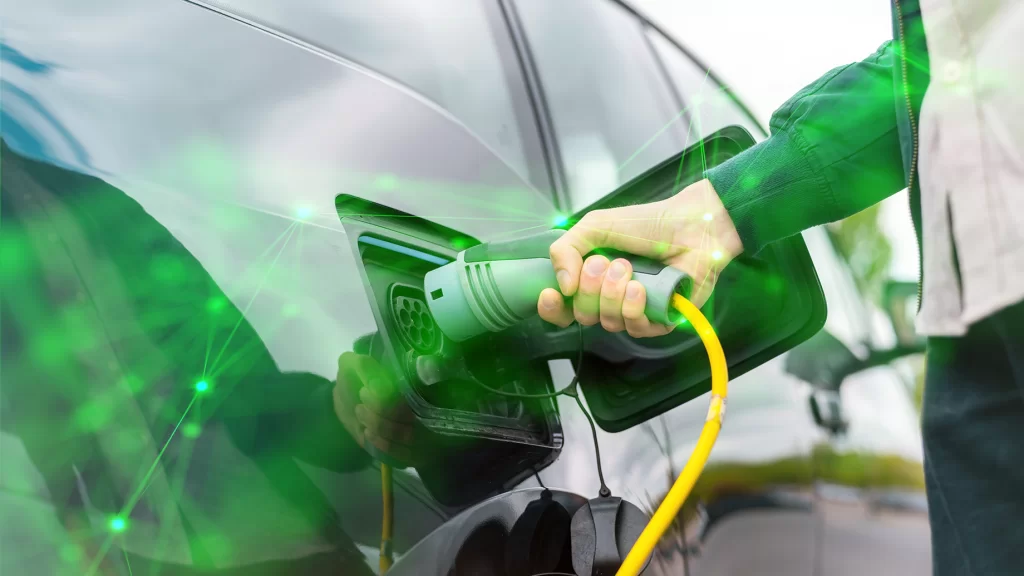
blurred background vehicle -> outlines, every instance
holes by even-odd
[[[230,0],[162,2],[40,0],[7,8],[2,38],[3,320],[0,572],[16,574],[146,573],[195,574],[373,573],[380,539],[380,471],[332,422],[329,391],[338,355],[378,328],[334,207],[338,193],[358,195],[487,241],[549,226],[562,215],[588,205],[655,164],[727,126],[740,126],[760,140],[761,124],[684,45],[629,6],[612,0],[478,0],[429,3]],[[653,574],[928,574],[930,559],[913,373],[887,363],[918,345],[900,326],[909,296],[893,288],[885,309],[863,296],[885,283],[852,258],[847,238],[875,225],[869,222],[804,233],[828,301],[827,327],[810,341],[733,381],[726,426],[700,484],[648,570]],[[652,510],[685,461],[703,421],[707,398],[700,398],[618,434],[598,431],[606,475],[611,491]],[[466,506],[446,506],[413,468],[396,474],[395,550],[399,559],[431,547]],[[598,489],[589,427],[571,399],[559,398],[563,448],[558,459],[515,489],[545,485],[589,497]],[[572,379],[571,364],[560,360],[550,367],[556,386]]]

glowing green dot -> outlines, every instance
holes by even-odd
[[[119,383],[133,393],[137,393],[143,391],[145,388],[145,382],[137,376],[132,374],[127,374],[122,377]]]
[[[452,239],[450,243],[452,247],[458,250],[462,250],[469,246],[469,239],[462,237],[457,237]]]
[[[74,413],[73,420],[77,426],[81,429],[89,431],[96,431],[101,429],[110,419],[112,415],[112,408],[109,402],[103,402],[99,400],[94,400],[83,405]]]
[[[711,255],[713,260],[720,260],[722,257],[722,252],[717,250],[713,251]]]
[[[188,422],[183,426],[182,431],[183,435],[188,438],[194,438],[198,437],[201,433],[201,429],[200,425],[194,422]]]
[[[312,210],[308,207],[299,207],[296,211],[295,215],[297,219],[303,220],[310,217],[312,214]]]
[[[181,259],[165,255],[160,255],[154,257],[150,262],[150,272],[154,279],[162,283],[179,285],[182,281],[187,280],[188,274],[184,263]]]
[[[561,214],[556,214],[553,220],[553,224],[555,227],[559,227],[563,226],[568,223],[568,216]]]
[[[28,254],[29,250],[26,242],[21,235],[17,235],[13,232],[9,232],[5,231],[6,238],[4,242],[0,242],[0,261],[4,262],[4,266],[0,268],[0,277],[5,278],[12,278],[25,271],[29,262]]]
[[[109,529],[113,532],[122,532],[127,528],[127,523],[125,519],[119,516],[117,516],[110,519],[109,524]]]
[[[223,558],[232,557],[234,550],[231,541],[222,534],[208,532],[199,534],[198,533],[197,538],[203,547],[203,549],[213,556]]]
[[[713,217],[711,213],[706,213],[703,215],[703,219],[706,221],[710,221],[714,218]]]
[[[46,330],[40,330],[38,334],[31,339],[30,346],[30,353],[32,358],[44,365],[57,365],[66,354],[69,342],[56,331]]]
[[[215,297],[208,300],[206,304],[207,310],[212,314],[218,314],[225,308],[226,304],[226,300],[221,297]]]
[[[209,389],[209,383],[205,380],[201,380],[195,383],[195,390],[200,393],[205,392]]]

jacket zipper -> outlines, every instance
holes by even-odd
[[[918,141],[916,121],[914,117],[911,99],[909,93],[909,85],[907,67],[905,33],[901,6],[899,0],[893,0],[896,12],[899,35],[901,68],[904,93],[911,130],[912,138],[912,157],[908,182],[908,195],[913,186],[913,182],[917,167],[918,149]],[[919,258],[921,270],[919,270],[919,280],[917,290],[917,313],[921,310],[923,291],[923,257]],[[919,245],[919,256],[923,250],[923,246]]]

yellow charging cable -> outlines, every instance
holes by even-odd
[[[392,551],[393,517],[393,489],[392,470],[389,465],[381,463],[380,467],[381,471],[383,514],[381,540],[379,556],[379,574],[383,575],[389,570],[393,562]]]
[[[671,305],[693,326],[707,351],[711,368],[711,399],[706,421],[690,459],[619,568],[615,576],[637,576],[643,568],[648,557],[653,551],[659,540],[677,516],[703,470],[720,431],[724,415],[728,380],[727,365],[722,347],[713,328],[697,307],[680,295],[674,294]]]

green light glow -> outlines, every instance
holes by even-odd
[[[391,174],[383,174],[374,179],[374,185],[375,187],[382,190],[392,190],[396,188],[397,184],[397,178]]]
[[[304,220],[308,218],[312,215],[312,209],[304,206],[297,209],[295,214],[297,219]]]
[[[100,399],[92,399],[81,406],[75,413],[73,417],[74,423],[81,429],[87,431],[98,431],[111,420],[112,412],[111,404]]]
[[[713,260],[720,260],[722,257],[722,252],[717,250],[713,251],[711,255]]]
[[[711,213],[705,213],[703,217],[704,220],[707,221],[711,221],[713,217]]]
[[[61,560],[68,563],[81,561],[82,553],[80,548],[72,544],[68,544],[61,547],[59,553]]]
[[[209,387],[209,383],[205,380],[201,380],[195,383],[195,388],[196,392],[202,393],[208,391]]]
[[[553,221],[553,225],[556,227],[560,227],[565,225],[568,221],[568,216],[563,214],[555,214]]]
[[[183,165],[188,173],[200,188],[210,191],[223,192],[233,190],[237,184],[239,174],[237,162],[229,153],[228,147],[222,142],[213,138],[198,138],[187,144],[183,151]]]
[[[182,429],[183,435],[188,438],[194,438],[198,437],[201,433],[201,429],[200,425],[194,422],[189,422],[184,425]]]
[[[119,516],[115,516],[109,520],[109,528],[112,532],[119,533],[124,531],[127,527],[127,523],[125,519]]]
[[[226,300],[222,297],[214,297],[207,300],[206,306],[208,311],[212,314],[217,314],[225,308],[226,304]]]

